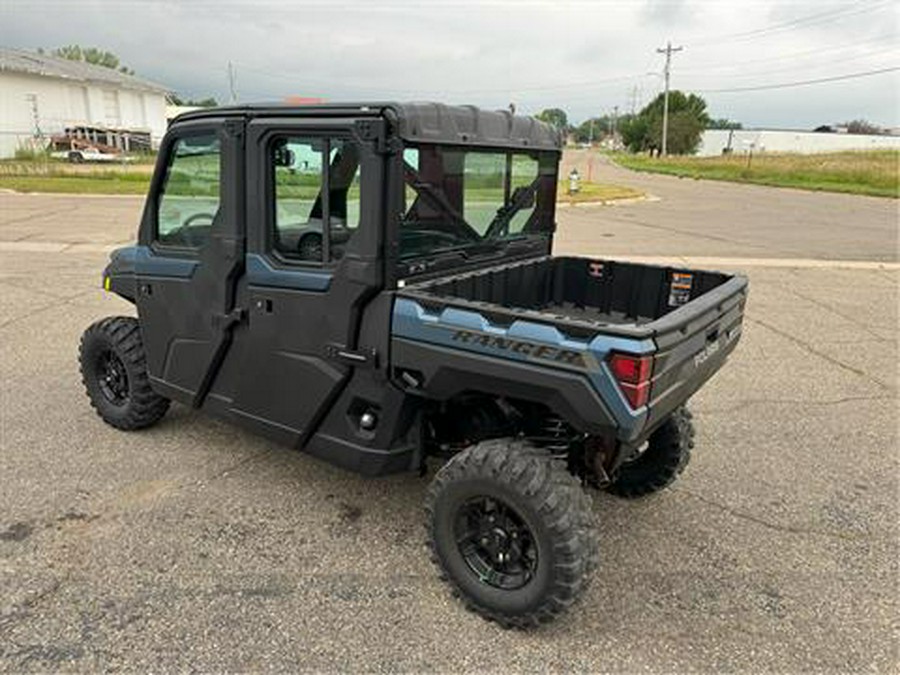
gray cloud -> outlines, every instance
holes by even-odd
[[[654,24],[660,24],[671,28],[677,25],[684,24],[695,16],[698,7],[684,0],[646,0],[641,9],[640,14],[642,21]]]
[[[669,39],[686,47],[673,61],[673,87],[702,91],[811,79],[898,65],[896,6],[883,1],[864,3],[785,3],[772,0],[721,2],[662,1],[644,2],[447,2],[313,1],[301,3],[216,1],[104,2],[62,2],[6,0],[0,25],[0,44],[31,49],[73,43],[98,46],[112,50],[139,73],[187,95],[213,95],[227,101],[227,62],[235,63],[239,96],[244,100],[277,99],[287,95],[313,95],[331,99],[412,98],[502,106],[513,100],[526,112],[559,105],[575,120],[609,111],[615,106],[628,111],[634,92],[643,103],[657,93],[662,59],[655,51]],[[738,119],[751,126],[805,127],[862,116],[882,124],[898,125],[897,73],[795,89],[753,92],[705,94],[712,114]],[[771,30],[772,26],[791,22],[797,25]],[[812,22],[804,19],[832,12]]]

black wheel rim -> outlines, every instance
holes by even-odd
[[[127,402],[129,393],[129,385],[127,373],[123,363],[117,354],[108,349],[99,355],[97,366],[97,378],[100,390],[104,397],[113,405],[122,406]]]
[[[510,506],[495,498],[477,496],[461,505],[456,515],[454,527],[457,544],[462,557],[481,582],[498,589],[511,590],[522,588],[536,575],[538,561],[538,554],[534,536],[522,518]]]

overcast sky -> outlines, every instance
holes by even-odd
[[[513,100],[522,112],[536,112],[545,107],[563,107],[572,121],[645,103],[660,90],[664,57],[655,51],[669,40],[685,49],[673,56],[672,87],[704,94],[712,116],[739,120],[747,126],[802,128],[859,118],[889,126],[900,126],[900,75],[898,71],[799,87],[730,92],[716,90],[778,85],[900,67],[900,12],[897,1],[769,0],[640,0],[605,2],[462,1],[417,3],[385,0],[273,1],[186,0],[181,2],[1,0],[0,5],[0,45],[28,49],[76,43],[111,50],[140,75],[159,82],[186,96],[213,96],[228,102],[227,62],[234,62],[239,101],[279,99],[287,95],[316,96],[334,100],[426,99],[501,107]]]

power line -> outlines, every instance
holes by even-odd
[[[777,62],[793,62],[799,60],[804,60],[808,57],[816,57],[815,67],[837,65],[848,61],[877,56],[895,51],[900,56],[900,50],[892,44],[889,48],[842,56],[830,61],[824,61],[820,58],[822,54],[838,53],[870,45],[883,44],[883,40],[867,43],[860,43],[832,48],[815,49],[791,53],[769,58],[747,60],[740,63],[724,63],[702,68],[689,69],[683,69],[679,71],[682,75],[701,75],[708,73],[739,70],[741,75],[748,74],[769,74],[775,72],[783,72],[797,68],[808,68],[811,64],[801,63],[795,63],[787,68],[781,68],[748,73],[744,70],[747,65]]]
[[[709,89],[696,91],[696,93],[725,93],[755,91],[796,87],[829,82],[853,79],[871,76],[891,72],[900,71],[900,66],[830,77],[769,85],[765,85],[720,89]]]
[[[522,87],[508,86],[507,89],[516,93],[521,93],[551,91],[580,88],[631,81],[642,78],[644,74],[632,73],[583,81],[552,85],[531,85]],[[333,81],[316,80],[300,75],[263,70],[241,65],[242,70],[258,74],[275,79],[286,80],[307,84],[334,85]],[[396,93],[441,94],[459,95],[464,94],[492,94],[497,92],[496,88],[458,90],[440,89],[388,89]],[[375,87],[342,82],[342,87],[348,89],[384,92],[386,87]]]
[[[836,20],[877,11],[892,4],[892,0],[884,0],[884,1],[872,4],[866,3],[858,3],[849,7],[819,13],[785,22],[748,31],[744,31],[718,36],[709,40],[690,43],[692,48],[697,48],[716,45],[738,41],[751,41],[772,33],[792,30],[796,28],[830,22]]]
[[[863,54],[842,56],[838,58],[812,63],[802,61],[781,67],[772,67],[761,69],[723,72],[723,71],[678,70],[683,80],[688,80],[695,86],[702,88],[722,86],[737,87],[745,85],[754,87],[753,83],[763,81],[774,82],[796,78],[812,79],[818,77],[825,77],[837,72],[850,70],[854,68],[858,70],[889,67],[900,61],[900,50],[892,48],[870,52]]]

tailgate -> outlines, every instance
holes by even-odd
[[[653,367],[652,384],[649,406],[650,412],[644,434],[649,433],[676,408],[681,405],[720,368],[739,340],[748,287],[747,277],[736,276],[725,283],[647,326],[654,330],[654,339],[658,349]]]

